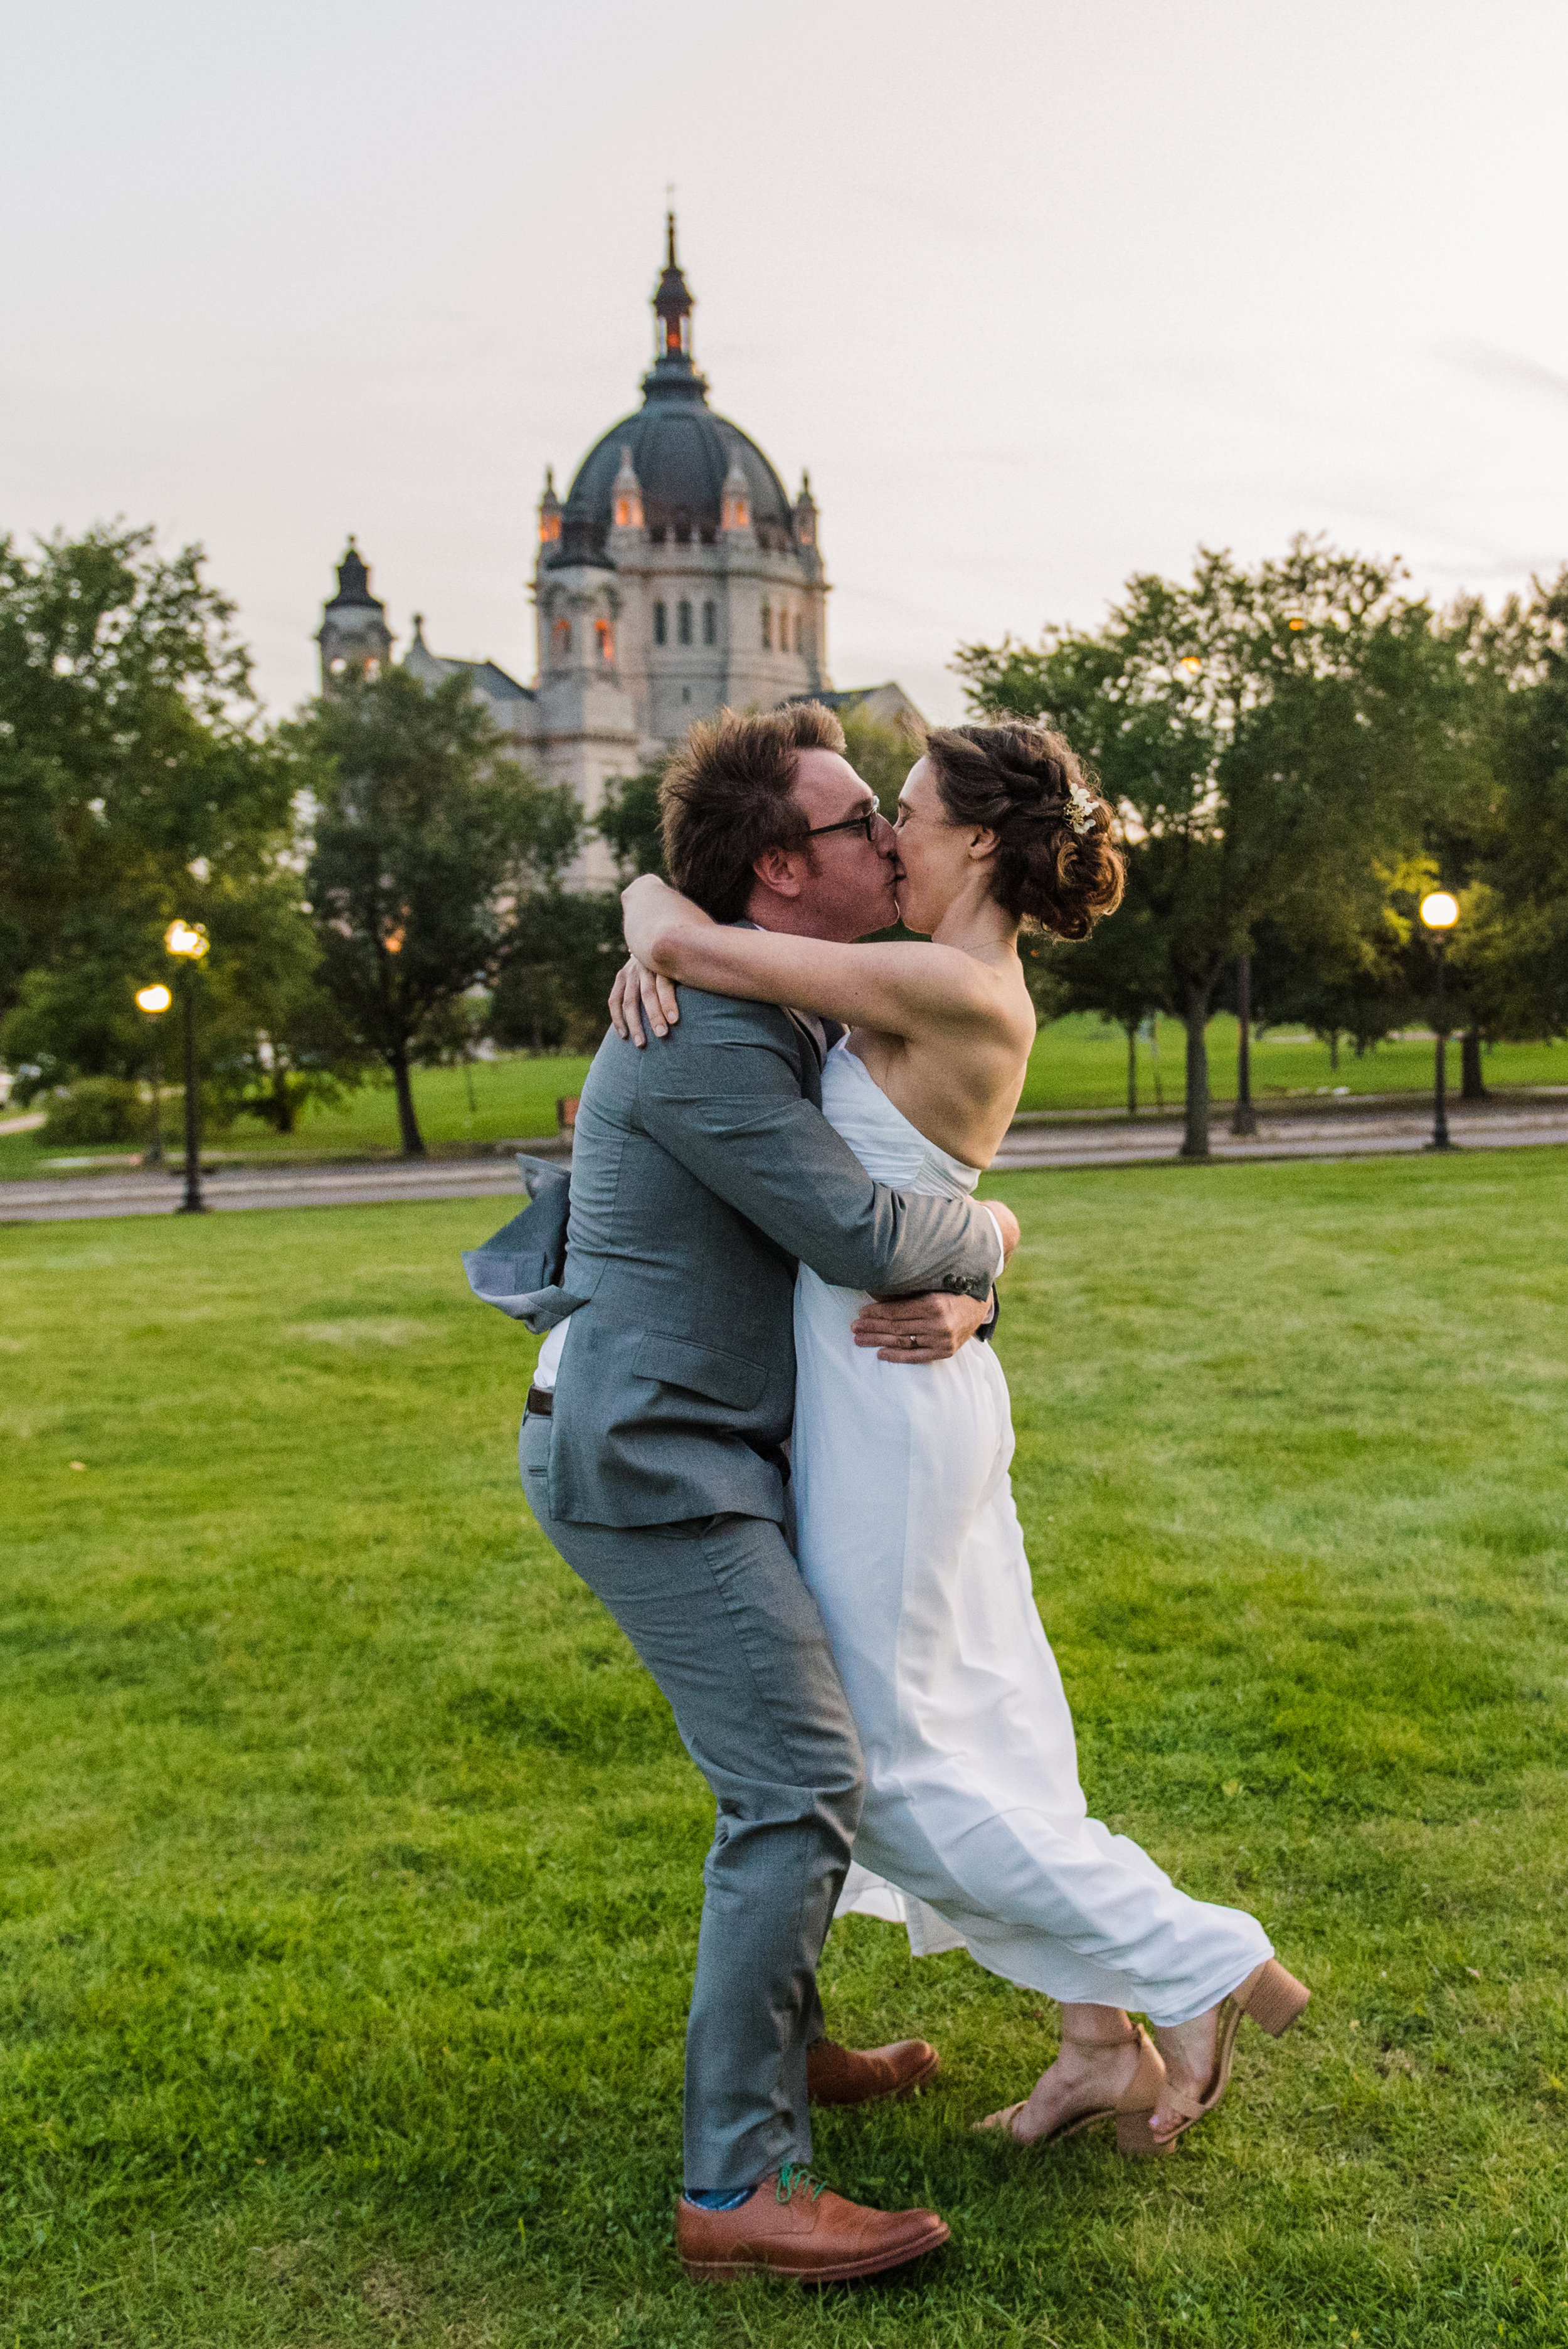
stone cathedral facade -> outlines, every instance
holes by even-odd
[[[827,670],[827,582],[820,552],[818,513],[806,475],[793,501],[767,456],[739,428],[714,412],[693,356],[692,296],[677,261],[674,214],[668,218],[665,263],[654,296],[655,349],[638,408],[602,435],[581,463],[563,503],[548,471],[540,505],[533,582],[538,670],[526,687],[489,660],[458,660],[431,651],[418,615],[404,665],[433,683],[461,670],[528,764],[552,782],[569,782],[592,815],[608,781],[662,753],[695,720],[725,707],[769,707],[809,695],[892,719],[918,715],[896,684],[836,693]],[[350,668],[370,673],[392,657],[393,636],[352,539],[318,634],[324,689]],[[573,876],[581,886],[607,886],[614,877],[606,848],[593,842]]]

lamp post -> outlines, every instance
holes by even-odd
[[[1430,1151],[1447,1151],[1456,1147],[1449,1139],[1446,1111],[1446,1049],[1445,973],[1447,934],[1459,919],[1459,902],[1446,891],[1430,892],[1420,903],[1419,918],[1433,940],[1437,957],[1436,1035],[1433,1134],[1427,1147]]]
[[[165,947],[181,963],[185,1083],[185,1189],[179,1213],[204,1213],[200,1177],[200,1104],[195,1034],[194,999],[196,966],[208,952],[211,944],[204,926],[176,918],[165,932]]]
[[[1251,988],[1251,950],[1239,955],[1236,971],[1236,986],[1238,1025],[1238,1071],[1236,1101],[1231,1124],[1232,1133],[1244,1137],[1257,1134],[1257,1119],[1252,1098],[1250,1062],[1250,1034],[1252,1016]]]
[[[161,1035],[156,1022],[170,1007],[172,997],[169,988],[160,981],[136,990],[135,999],[139,1009],[148,1017],[150,1023],[153,1050],[152,1064],[152,1102],[149,1142],[143,1156],[144,1165],[160,1166],[163,1162],[160,1092],[162,1078]]]

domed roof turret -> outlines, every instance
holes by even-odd
[[[668,216],[666,261],[654,298],[656,358],[643,380],[643,407],[609,429],[582,462],[562,511],[560,540],[543,558],[548,569],[585,564],[613,568],[604,548],[613,513],[614,488],[626,451],[641,490],[644,523],[655,543],[667,536],[678,542],[716,543],[722,525],[722,499],[726,476],[738,464],[751,487],[751,522],[763,546],[794,547],[794,514],[783,483],[765,454],[739,428],[708,409],[706,379],[696,371],[691,357],[691,295],[676,261],[674,214]]]

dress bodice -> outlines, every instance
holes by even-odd
[[[875,1182],[915,1195],[956,1197],[970,1195],[977,1185],[981,1171],[954,1157],[923,1136],[879,1086],[862,1061],[849,1050],[847,1039],[839,1039],[829,1054],[822,1072],[822,1109],[825,1116]]]

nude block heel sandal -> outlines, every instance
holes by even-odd
[[[1184,2116],[1180,2127],[1162,2138],[1155,2138],[1143,2122],[1149,2146],[1124,2145],[1127,2152],[1167,2152],[1182,2134],[1216,2110],[1228,2086],[1236,2037],[1243,2013],[1272,2036],[1281,2037],[1299,2018],[1310,2001],[1308,1989],[1272,1958],[1257,1968],[1222,2002],[1219,2012],[1215,2067],[1202,2100],[1193,2108],[1174,2095],[1172,2100]]]
[[[1268,2034],[1279,2038],[1298,2020],[1309,2002],[1310,1993],[1306,1987],[1271,1957],[1233,1993],[1235,2003]]]
[[[1040,2137],[1027,2141],[1031,2147],[1055,2146],[1102,2122],[1115,2119],[1118,2150],[1127,2155],[1157,2156],[1167,2152],[1172,2140],[1161,2142],[1150,2134],[1149,2118],[1165,2085],[1165,2064],[1142,2026],[1134,2026],[1125,2041],[1076,2041],[1080,2045],[1138,2044],[1138,2061],[1129,2084],[1114,2104],[1089,2107],[1069,2116]],[[1013,2122],[1027,2099],[1020,2100],[974,2125],[976,2129],[1000,2129],[1014,2137]]]

